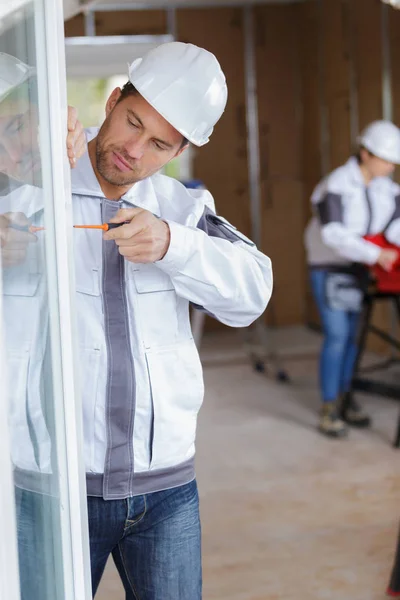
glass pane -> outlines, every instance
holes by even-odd
[[[56,287],[48,284],[54,276],[50,271],[55,270],[55,251],[51,246],[54,230],[53,213],[48,201],[50,190],[43,189],[43,181],[52,181],[51,160],[40,148],[40,133],[48,135],[49,125],[45,120],[47,108],[42,106],[43,94],[37,83],[37,73],[46,66],[38,63],[38,56],[43,56],[42,39],[36,34],[41,2],[34,1],[3,17],[0,24],[0,243],[2,263],[3,302],[6,356],[9,379],[9,424],[14,475],[20,569],[21,597],[27,600],[61,600],[65,597],[63,565],[70,564],[70,547],[63,524],[68,517],[68,506],[60,502],[59,481],[66,473],[64,427],[60,419],[63,403],[59,362],[60,342],[49,319],[57,306]]]

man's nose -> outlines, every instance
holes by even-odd
[[[18,139],[7,138],[6,136],[0,141],[3,147],[6,154],[8,155],[10,162],[16,165],[22,161],[22,155],[21,144]]]
[[[143,156],[145,148],[145,142],[140,139],[135,139],[137,140],[132,140],[125,143],[124,148],[129,157],[136,160],[141,159]]]

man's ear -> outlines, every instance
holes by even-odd
[[[114,108],[118,101],[121,95],[121,88],[117,87],[113,91],[110,95],[107,101],[106,106],[106,116],[108,117],[111,112]]]

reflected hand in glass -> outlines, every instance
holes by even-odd
[[[23,213],[6,213],[0,216],[0,242],[2,266],[5,268],[16,266],[25,261],[29,245],[37,242],[37,236],[30,232],[31,223]]]

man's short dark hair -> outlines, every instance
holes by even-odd
[[[368,153],[369,156],[374,157],[375,155],[363,146],[361,145],[358,150],[355,154],[355,156],[358,162],[358,164],[362,164],[361,151],[362,150],[363,150]]]
[[[124,85],[121,90],[121,94],[117,102],[117,104],[122,101],[126,98],[132,95],[140,95],[140,93],[130,81],[129,81],[124,84]],[[182,148],[189,144],[187,138],[183,137],[181,148]]]

